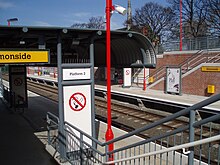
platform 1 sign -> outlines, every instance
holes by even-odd
[[[0,64],[7,64],[14,63],[12,64],[21,63],[49,63],[50,57],[49,59],[50,52],[49,54],[49,50],[0,50]]]
[[[71,69],[63,69],[63,78],[64,82],[66,80],[83,80],[90,79],[90,68],[75,68]]]

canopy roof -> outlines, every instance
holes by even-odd
[[[62,58],[64,63],[81,62],[89,60],[90,54],[90,44],[94,42],[94,66],[100,67],[101,66],[106,66],[106,39],[105,30],[89,29],[78,29],[62,27],[30,27],[0,26],[0,49],[50,49],[50,64],[46,65],[57,65],[57,48],[58,36],[62,37],[61,38],[62,46]],[[155,67],[156,63],[156,55],[152,45],[148,38],[139,33],[128,31],[111,31],[111,63],[112,67]]]

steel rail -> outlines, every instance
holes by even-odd
[[[145,157],[149,157],[151,156],[165,153],[178,150],[180,149],[184,149],[200,145],[204,144],[209,143],[220,140],[220,135],[218,135],[208,138],[192,142],[183,144],[181,145],[176,146],[160,150],[151,152],[149,153],[139,155],[130,157],[128,158],[121,159],[113,161],[105,162],[102,164],[112,164],[121,162],[126,161],[137,159]]]

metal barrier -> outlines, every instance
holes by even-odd
[[[197,37],[199,38],[187,39],[183,39],[182,42],[182,49],[183,51],[188,50],[196,50],[211,49],[220,48],[220,37]],[[169,51],[178,51],[180,50],[179,41],[168,41],[170,42],[166,42],[160,45],[158,49],[159,49],[157,53],[161,53]]]
[[[58,138],[58,132],[59,118],[53,114],[49,112],[47,112],[46,120],[47,122],[48,140],[48,144],[52,146],[54,146],[52,147],[59,151],[58,146],[58,141],[57,136]]]
[[[205,114],[205,118],[196,121],[196,112],[203,107],[220,100],[220,94],[217,94],[203,101],[169,116],[126,134],[115,138],[113,140],[103,143],[77,128],[69,123],[65,122],[65,127],[64,125],[66,141],[62,142],[66,144],[66,160],[73,164],[102,164],[147,165],[147,164],[152,165],[183,165],[187,164],[191,165],[220,164],[220,126],[219,122],[220,116],[220,111],[214,111],[212,112],[204,110],[201,112]],[[174,128],[160,129],[173,121],[173,125],[175,124],[175,120],[183,116],[190,116],[187,124],[176,124]],[[145,134],[152,135],[148,138],[139,138],[139,140],[129,144],[127,142],[131,138],[138,135],[143,135]],[[112,152],[108,152],[108,145],[112,143],[116,144],[121,143],[120,147],[116,148]],[[108,162],[109,155],[111,155],[114,154],[114,160]],[[53,144],[51,140],[50,138],[49,144]],[[56,126],[58,126],[58,120],[57,118]],[[48,127],[49,131],[50,133],[50,127]]]
[[[14,109],[14,112],[17,112],[24,113],[24,109],[25,101],[23,97],[19,95],[14,92],[11,92],[9,88],[3,85],[3,97],[7,103],[9,107]]]

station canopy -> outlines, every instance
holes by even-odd
[[[0,26],[0,48],[3,50],[25,50],[46,49],[50,49],[50,64],[42,64],[45,66],[57,66],[57,48],[58,38],[62,39],[61,40],[62,50],[62,63],[80,63],[89,61],[91,50],[91,44],[94,43],[94,66],[99,67],[106,67],[106,30],[88,29],[79,29],[59,27],[34,27]],[[139,33],[128,31],[111,31],[111,63],[112,67],[145,67],[152,68],[156,66],[156,55],[153,47],[151,43],[148,38]]]

